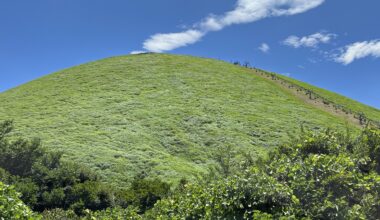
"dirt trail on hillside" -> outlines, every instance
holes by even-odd
[[[315,107],[333,115],[344,119],[350,123],[351,123],[359,127],[363,127],[363,125],[361,124],[359,119],[354,116],[356,115],[345,112],[341,109],[335,108],[333,104],[326,104],[322,98],[314,97],[316,98],[311,99],[310,96],[303,91],[294,86],[294,84],[285,81],[281,79],[273,79],[271,78],[273,77],[266,73],[261,73],[261,71],[252,69],[252,73],[275,84],[284,90],[289,92],[304,102]]]

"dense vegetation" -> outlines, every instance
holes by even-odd
[[[13,128],[11,121],[0,123],[0,177],[2,194],[0,200],[0,217],[5,217],[21,215],[23,212],[26,216],[29,212],[22,203],[18,201],[18,195],[12,190],[15,189],[20,193],[20,199],[33,210],[38,212],[42,212],[46,210],[55,210],[45,215],[52,215],[56,213],[66,213],[62,210],[72,210],[68,212],[71,216],[80,215],[84,215],[86,210],[96,211],[118,206],[122,208],[132,207],[136,207],[140,213],[152,207],[156,201],[160,199],[167,194],[170,189],[169,185],[157,179],[146,179],[143,174],[135,177],[130,186],[126,189],[119,189],[100,181],[99,177],[87,168],[78,164],[61,160],[62,152],[48,151],[40,146],[40,141],[35,139],[31,141],[22,138],[14,139],[8,137]],[[12,188],[2,184],[14,185]],[[12,203],[6,203],[7,200]],[[1,211],[4,208],[6,212]]]
[[[316,219],[380,219],[380,130],[366,129],[358,137],[352,138],[347,134],[338,133],[327,130],[321,133],[304,132],[300,137],[295,139],[290,143],[282,146],[270,153],[268,158],[261,160],[252,166],[244,166],[248,163],[242,163],[240,171],[226,178],[204,183],[188,184],[180,191],[169,198],[160,201],[153,210],[153,216],[169,216],[174,219],[191,218],[213,219],[222,218],[231,219],[232,217],[253,219],[270,218],[299,219],[303,218]]]
[[[18,199],[18,195],[14,190],[21,192],[21,199],[35,211],[40,212],[44,219],[56,219],[65,217],[71,219],[229,219],[280,219],[378,219],[380,215],[380,131],[374,128],[365,128],[359,136],[354,136],[348,131],[344,133],[327,130],[320,132],[302,130],[300,137],[294,137],[289,143],[279,146],[266,157],[256,160],[248,153],[238,159],[232,155],[237,154],[235,147],[219,149],[217,167],[198,180],[191,181],[183,180],[171,190],[168,185],[158,180],[145,179],[143,175],[137,176],[128,189],[115,189],[101,182],[95,175],[81,166],[60,161],[60,153],[47,152],[39,146],[37,141],[11,140],[7,137],[12,127],[10,121],[0,125],[0,165],[3,169],[0,180],[9,184],[13,184],[14,188],[1,183],[0,207],[2,211],[0,217],[13,216],[33,215],[27,207]],[[31,158],[20,166],[13,166],[27,158]]]
[[[13,187],[4,184],[4,183],[0,182],[0,219],[26,219],[34,217],[37,218],[38,216],[31,211],[20,199],[19,197],[19,193],[16,192]]]
[[[90,168],[101,178],[118,187],[123,187],[143,171],[151,178],[158,177],[174,184],[184,177],[189,179],[208,172],[208,167],[215,164],[214,156],[218,149],[233,146],[244,151],[249,150],[256,158],[289,139],[287,133],[297,133],[300,124],[316,130],[330,126],[343,130],[346,124],[345,120],[311,106],[269,80],[257,76],[250,70],[221,61],[194,57],[159,54],[144,54],[109,58],[71,68],[55,73],[0,94],[0,120],[14,119],[17,126],[14,133],[26,137],[40,137],[47,148],[64,152],[63,160],[80,162]]]

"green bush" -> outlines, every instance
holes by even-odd
[[[158,179],[147,179],[138,175],[132,182],[131,187],[126,190],[120,191],[118,204],[122,206],[122,207],[126,207],[131,206],[139,208],[139,213],[143,213],[147,210],[152,208],[156,202],[167,196],[170,190],[170,185]]]
[[[200,182],[187,184],[171,196],[158,202],[152,210],[147,212],[145,217],[163,219],[233,219],[282,219],[377,219],[380,215],[380,177],[378,173],[378,153],[380,142],[380,131],[372,129],[366,129],[357,138],[350,138],[349,134],[342,134],[328,130],[319,133],[303,132],[301,136],[271,152],[267,158],[258,160],[252,168],[238,171],[226,178],[208,182]],[[243,161],[239,164],[248,164]]]
[[[0,124],[0,166],[11,174],[23,177],[27,176],[31,174],[32,167],[36,160],[43,155],[44,151],[40,146],[40,142],[37,138],[32,141],[28,141],[20,138],[12,142],[8,142],[7,135],[13,130],[13,125],[11,121],[7,121]]]
[[[175,219],[214,219],[251,218],[255,215],[263,215],[276,217],[287,216],[291,209],[298,201],[293,195],[292,190],[288,187],[277,182],[278,181],[255,168],[248,172],[216,181],[212,183],[204,184],[186,184],[183,190],[179,191],[169,198],[158,202],[152,212],[148,213],[148,216],[165,219],[167,217]]]
[[[45,210],[42,214],[42,216],[43,220],[69,220],[67,219],[74,220],[78,220],[81,218],[77,216],[74,211],[70,210],[56,209],[52,209],[50,210]]]
[[[20,200],[19,195],[14,189],[14,187],[3,184],[5,183],[0,182],[0,219],[10,219],[8,220],[15,219],[39,219],[39,216],[35,215],[24,203]],[[1,137],[1,132],[0,135]]]
[[[39,141],[36,140],[31,142],[20,138],[12,141],[7,137],[13,129],[12,122],[8,121],[0,124],[0,180],[13,185],[17,191],[21,193],[21,199],[34,210],[42,212],[46,209],[53,209],[60,208],[64,209],[75,208],[80,215],[84,209],[99,210],[114,206],[113,191],[112,187],[106,186],[100,182],[98,177],[90,170],[80,165],[62,161],[62,152],[49,152],[42,148]],[[78,207],[82,204],[84,205],[79,209]]]
[[[265,172],[270,174],[280,182],[287,185],[293,189],[294,195],[300,200],[300,204],[295,213],[298,217],[309,217],[315,219],[348,219],[353,217],[358,218],[361,216],[370,219],[374,216],[380,216],[379,195],[380,191],[380,177],[376,171],[375,166],[368,166],[364,171],[363,164],[367,164],[377,163],[374,153],[379,143],[379,135],[378,131],[367,129],[356,139],[350,139],[348,135],[341,134],[328,130],[322,133],[305,133],[299,138],[295,140],[289,145],[280,147],[270,154],[269,158],[264,165]]]
[[[118,207],[114,208],[110,208],[105,210],[93,212],[87,210],[86,212],[86,216],[82,219],[87,220],[136,220],[145,219],[140,215],[138,213],[138,208],[130,206],[131,207],[129,207],[125,209]]]
[[[82,216],[86,216],[86,210],[92,211],[111,210],[115,207],[120,206],[124,208],[137,207],[139,213],[143,213],[147,210],[153,207],[156,202],[167,195],[170,190],[170,185],[157,179],[147,179],[141,176],[137,176],[133,181],[130,187],[122,190],[110,186],[100,181],[99,177],[87,168],[78,164],[62,161],[62,152],[50,152],[42,148],[39,141],[30,142],[21,138],[11,141],[8,136],[13,129],[12,122],[8,121],[0,124],[0,181],[14,185],[15,189],[21,193],[21,199],[31,208],[36,211],[43,212],[50,218],[61,215],[71,215],[72,211],[77,215]],[[45,211],[52,210],[52,212]]]

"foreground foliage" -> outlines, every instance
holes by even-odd
[[[238,161],[232,157],[233,148],[221,148],[216,157],[220,167],[197,181],[188,181],[184,179],[171,192],[169,185],[157,179],[147,179],[144,174],[135,177],[131,185],[124,189],[115,189],[101,182],[99,178],[83,167],[61,161],[61,154],[44,151],[36,141],[31,142],[20,140],[9,141],[7,137],[12,127],[10,122],[0,123],[0,164],[3,168],[0,173],[0,180],[9,184],[13,184],[14,188],[1,184],[0,206],[1,212],[19,219],[38,218],[18,199],[19,195],[14,190],[21,192],[21,199],[36,211],[42,212],[43,219],[256,219],[379,219],[380,213],[380,130],[368,128],[355,137],[351,137],[350,132],[342,133],[326,130],[322,132],[302,131],[300,136],[274,150],[266,157],[255,161],[247,154]],[[26,155],[33,159],[17,166],[8,166],[27,159]]]
[[[8,121],[0,125],[0,180],[14,185],[17,190],[22,194],[21,199],[34,210],[39,211],[55,208],[69,208],[75,210],[79,213],[84,209],[100,210],[111,206],[113,201],[110,189],[106,187],[99,181],[97,176],[87,169],[74,163],[62,162],[62,153],[56,152],[48,152],[40,146],[39,140],[28,141],[21,138],[16,140],[11,141],[6,137],[12,130],[12,123]]]
[[[68,218],[73,218],[76,216],[85,216],[88,212],[116,207],[128,208],[136,207],[139,213],[142,213],[149,209],[171,189],[168,184],[156,179],[147,179],[142,175],[135,177],[130,187],[119,189],[101,181],[99,177],[87,168],[78,164],[65,161],[62,160],[62,153],[47,151],[41,146],[39,140],[33,140],[31,141],[21,138],[16,139],[8,137],[14,127],[10,120],[0,124],[0,181],[13,185],[10,189],[16,189],[20,194],[20,199],[33,210],[39,212],[44,212],[44,215],[53,217],[62,215]],[[22,204],[17,202],[15,203],[8,203],[0,207],[7,210],[16,204]],[[8,189],[4,184],[4,190]],[[14,213],[11,209],[9,213]],[[45,210],[52,210],[51,212]]]
[[[291,143],[280,147],[271,153],[268,158],[260,161],[254,166],[233,176],[210,183],[198,184],[187,184],[183,190],[178,192],[169,198],[159,201],[153,210],[148,214],[152,217],[179,219],[187,218],[192,219],[215,219],[219,218],[230,219],[234,217],[238,219],[278,218],[291,219],[378,219],[380,215],[380,182],[379,169],[380,131],[367,129],[354,140],[348,136],[328,130],[322,133],[305,132]]]
[[[39,219],[39,216],[35,215],[21,200],[19,197],[21,195],[15,191],[13,187],[6,185],[1,182],[0,183],[0,219]]]

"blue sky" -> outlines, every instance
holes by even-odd
[[[184,54],[221,59],[228,61],[248,61],[254,66],[267,70],[284,74],[339,93],[373,106],[380,108],[380,12],[380,1],[376,0],[207,0],[140,0],[136,1],[116,0],[36,0],[32,1],[20,0],[5,0],[0,2],[0,92],[61,69],[110,56],[128,54],[133,51],[151,51]]]

